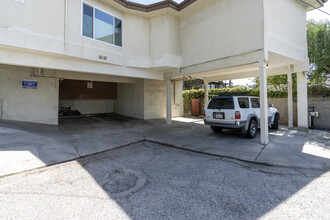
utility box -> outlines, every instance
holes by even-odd
[[[317,112],[315,111],[315,107],[308,107],[308,116],[309,128],[312,129],[314,128],[314,118],[318,118],[319,116],[319,112]]]
[[[194,116],[199,116],[200,114],[200,99],[192,99],[191,103],[192,107],[191,110],[191,114]]]

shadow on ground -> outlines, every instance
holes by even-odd
[[[329,170],[329,148],[330,134],[325,131],[312,131],[308,133],[286,130],[272,131],[270,138],[271,144],[266,147],[259,144],[259,138],[248,140],[238,132],[225,131],[221,134],[214,134],[197,119],[179,119],[170,127],[164,124],[162,120],[154,120],[146,121],[111,115],[61,119],[59,127],[38,125],[0,121],[0,170],[2,175],[9,171],[13,173],[33,168],[74,159],[77,163],[71,162],[67,171],[65,163],[57,168],[43,168],[40,176],[40,170],[19,174],[23,177],[15,181],[16,175],[0,179],[0,183],[12,180],[14,185],[0,185],[0,194],[15,194],[15,184],[26,185],[28,191],[43,191],[46,196],[49,192],[48,183],[54,184],[54,195],[59,187],[69,188],[65,195],[77,195],[88,198],[98,195],[102,198],[115,202],[127,217],[135,219],[148,218],[190,218],[198,216],[202,218],[255,218],[274,213],[278,216],[289,217],[296,214],[289,215],[284,210],[294,205],[296,201],[300,202],[305,193],[304,189],[312,186],[311,192],[317,188],[314,183],[320,181],[320,177],[327,174]],[[257,165],[243,161],[259,162],[278,165],[274,167]],[[316,193],[310,197],[324,199],[323,195]],[[32,192],[30,197],[37,202],[38,196],[34,197]],[[47,183],[41,178],[43,174],[47,176]],[[87,187],[96,183],[99,187]],[[81,159],[76,158],[92,155]],[[240,160],[228,159],[235,158]]]

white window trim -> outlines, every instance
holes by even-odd
[[[124,20],[120,17],[114,15],[93,5],[88,2],[81,0],[81,7],[80,11],[81,15],[81,23],[80,36],[83,38],[98,42],[109,46],[113,46],[119,48],[124,48]],[[111,15],[114,19],[113,18],[114,24],[113,23],[114,27],[115,27],[115,18],[120,19],[122,22],[122,46],[115,45],[115,36],[114,39],[114,44],[109,43],[96,39],[95,38],[95,9],[97,9],[107,14]],[[87,6],[93,7],[93,38],[87,37],[83,35],[83,6],[84,4],[89,5]],[[115,32],[115,28],[114,29]]]

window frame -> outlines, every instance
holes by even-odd
[[[207,109],[214,109],[229,110],[234,110],[235,108],[235,103],[234,103],[235,101],[233,97],[229,98],[231,97],[226,97],[224,98],[212,98],[208,104],[207,107]],[[226,100],[230,99],[232,107],[231,105],[231,108],[211,108],[210,106],[213,101],[219,100],[223,101],[221,100]]]
[[[80,36],[83,38],[99,42],[103,44],[113,46],[119,48],[124,48],[124,19],[123,19],[120,17],[114,15],[93,5],[88,2],[81,0],[81,7],[80,11],[81,15],[81,23]],[[113,17],[113,29],[114,33],[113,44],[102,41],[95,38],[95,9],[96,9],[109,15]],[[88,37],[83,35],[83,14],[84,16],[83,10],[84,4],[88,6],[93,8],[93,38]],[[116,45],[115,42],[115,19],[119,19],[121,22],[121,41],[122,45],[120,46]]]
[[[250,98],[248,97],[238,97],[237,99],[238,105],[240,108],[241,109],[249,109],[251,106],[250,102]],[[241,107],[240,100],[241,99],[247,99],[247,101],[248,107]]]
[[[251,104],[251,108],[256,109],[260,109],[260,98],[251,97],[250,100]],[[259,105],[259,107],[253,107],[253,104],[252,99],[256,99],[258,101]]]

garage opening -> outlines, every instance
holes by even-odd
[[[97,114],[112,113],[114,112],[114,102],[117,98],[117,83],[93,81],[73,80],[64,79],[60,81],[59,90],[59,118],[63,117],[81,115]]]

